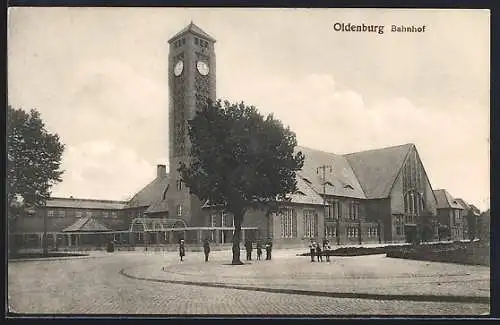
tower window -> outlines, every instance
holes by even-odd
[[[197,46],[199,42],[198,38],[194,38],[194,42]]]
[[[177,216],[181,217],[182,215],[182,205],[179,204],[177,207]]]

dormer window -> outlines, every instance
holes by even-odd
[[[353,186],[349,185],[351,184],[348,184],[344,185],[344,188],[352,190],[354,189]]]
[[[328,181],[324,184],[332,187],[333,187],[333,184],[329,181]]]
[[[303,180],[309,184],[312,184],[310,180],[306,178],[303,178]]]
[[[296,191],[295,194],[301,195],[306,196],[304,195],[306,194],[301,191]]]

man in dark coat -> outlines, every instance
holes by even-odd
[[[209,262],[208,261],[210,251],[210,247],[209,240],[207,239],[205,239],[203,247],[204,249],[205,258],[205,262]]]
[[[179,252],[180,260],[183,261],[183,257],[185,256],[185,251],[184,240],[182,240],[184,239],[180,240],[179,248]]]
[[[267,241],[265,246],[266,252],[266,260],[271,260],[272,256],[271,257],[272,249],[272,243],[271,239],[267,239],[269,240]]]
[[[246,254],[246,260],[249,261],[251,260],[252,250],[252,242],[250,240],[246,240],[245,242]]]

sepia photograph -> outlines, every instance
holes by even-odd
[[[83,316],[155,316],[162,317],[223,316],[355,317],[490,316],[490,11],[475,9],[194,8],[98,7],[9,7],[7,18],[7,172],[7,258],[6,296],[8,317]]]

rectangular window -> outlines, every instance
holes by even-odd
[[[54,215],[54,211],[52,210],[48,210],[47,213],[48,218],[49,217],[53,217]]]
[[[217,223],[217,216],[215,215],[211,215],[210,218],[210,226],[212,227],[216,227]]]
[[[287,208],[286,209],[282,209],[280,212],[281,226],[281,237],[284,238],[294,238],[296,235],[296,220],[295,216],[296,214],[293,208]]]
[[[59,210],[59,217],[65,217],[65,210]]]
[[[111,217],[113,218],[117,218],[117,212],[116,211],[112,211],[111,213]]]
[[[316,226],[317,220],[317,216],[314,210],[310,210],[306,209],[303,211],[304,223],[304,236],[310,238],[315,237],[317,225]]]
[[[108,216],[108,212],[104,211],[102,213],[102,217],[107,218]]]
[[[223,211],[222,214],[222,221],[224,226],[227,227],[234,227],[234,219],[232,215],[227,213]]]
[[[352,201],[350,205],[350,219],[355,220],[359,217],[359,203],[355,201]]]
[[[177,215],[178,217],[182,217],[182,205],[179,204],[177,207]]]

